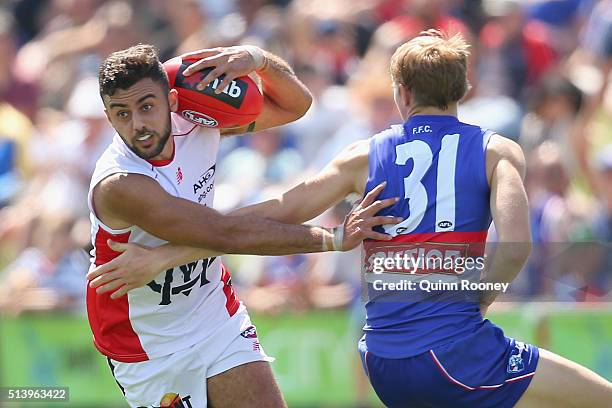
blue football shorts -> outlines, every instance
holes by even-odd
[[[359,350],[364,368],[377,395],[385,405],[392,408],[407,407],[413,408],[424,407],[509,408],[515,405],[528,387],[535,372],[540,352],[537,347],[506,337],[501,329],[485,319],[483,324],[473,333],[454,342],[437,347],[426,352],[412,357],[395,359],[382,358],[368,352],[364,338],[359,343]]]

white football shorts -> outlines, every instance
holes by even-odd
[[[267,356],[259,342],[255,327],[252,323],[245,307],[241,306],[240,310],[212,336],[202,342],[170,355],[141,362],[125,363],[108,358],[111,370],[130,407],[145,407],[200,408],[207,407],[206,379],[243,364],[256,361],[266,361],[271,362],[275,359]]]

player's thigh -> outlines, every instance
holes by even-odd
[[[515,407],[520,408],[539,408],[586,407],[590,408],[609,407],[612,400],[612,384],[602,377],[587,368],[544,349],[539,349],[539,360],[535,374],[529,386]]]
[[[207,379],[208,399],[209,408],[282,408],[287,407],[274,377],[269,363],[265,361],[256,361],[237,366]]]

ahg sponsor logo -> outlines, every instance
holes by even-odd
[[[193,194],[199,194],[197,200],[200,204],[214,188],[214,179],[216,164],[212,166],[206,171],[200,177],[193,185]]]

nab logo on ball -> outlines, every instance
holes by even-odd
[[[169,60],[163,64],[167,74],[170,87],[177,92],[178,100],[178,106],[177,110],[184,118],[197,125],[216,128],[232,128],[246,126],[256,120],[262,111],[264,103],[264,98],[257,83],[247,75],[233,78],[228,85],[221,88],[225,74],[213,79],[202,89],[197,88],[211,71],[211,67],[196,71],[191,75],[187,76],[183,75],[184,70],[198,60],[178,56]]]
[[[183,62],[180,69],[177,74],[174,86],[179,87],[207,95],[239,110],[244,100],[248,84],[239,78],[232,80],[230,84],[223,89],[221,93],[216,94],[215,91],[226,75],[222,75],[215,79],[202,90],[197,89],[197,86],[214,68],[209,68],[199,71],[188,77],[183,76],[183,71],[193,62]]]
[[[188,120],[196,124],[207,127],[214,127],[218,126],[218,121],[213,118],[209,116],[202,113],[191,110],[183,110],[182,115]]]

